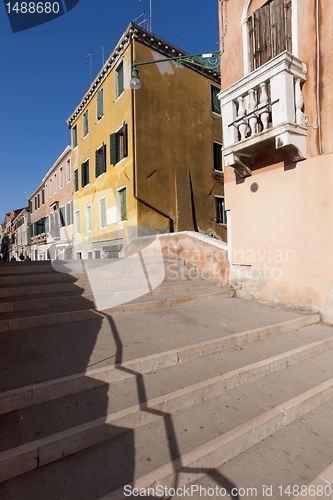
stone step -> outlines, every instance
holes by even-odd
[[[333,484],[332,448],[333,422],[332,416],[333,406],[333,401],[331,400],[309,412],[254,446],[220,466],[207,472],[202,476],[195,479],[193,483],[187,485],[189,496],[195,500],[199,500],[208,495],[208,488],[213,498],[230,498],[234,493],[234,498],[266,500],[269,498],[287,500],[314,500],[332,500]],[[180,491],[181,495],[174,495],[172,500],[181,500],[184,492]],[[301,494],[296,493],[302,489]]]
[[[7,313],[25,311],[31,310],[32,311],[37,309],[42,310],[47,308],[64,306],[74,304],[85,304],[88,300],[94,307],[94,296],[91,292],[91,286],[89,291],[87,287],[83,293],[81,289],[74,295],[74,291],[54,294],[48,294],[49,296],[45,297],[46,294],[34,294],[32,299],[28,296],[15,296],[15,301],[10,301],[8,297],[5,302],[0,303],[0,313]],[[161,295],[175,293],[190,292],[196,290],[209,290],[222,288],[220,281],[206,280],[197,280],[194,282],[169,282],[163,283],[149,293],[151,295]],[[12,319],[9,317],[2,317],[0,314],[0,319]],[[146,287],[141,290],[146,294]]]
[[[234,292],[221,288],[219,292],[207,290],[198,290],[188,293],[187,292],[174,294],[170,297],[170,294],[153,296],[142,296],[142,290],[133,290],[122,292],[111,292],[110,296],[105,299],[105,294],[101,294],[100,299],[100,305],[105,307],[110,305],[112,298],[117,303],[122,305],[116,305],[111,309],[107,309],[112,315],[146,311],[177,306],[189,303],[201,303],[213,300],[233,297]],[[42,315],[23,316],[15,319],[6,319],[0,320],[0,333],[22,329],[39,327],[76,321],[81,321],[91,319],[103,315],[102,313],[96,310],[75,307],[76,310],[56,313],[44,310]],[[94,294],[95,303],[99,294]],[[139,297],[134,301],[128,302],[135,297]],[[3,315],[10,315],[13,313],[3,313]]]
[[[182,270],[182,272],[178,274],[166,271],[163,275],[154,271],[147,274],[142,272],[131,275],[122,274],[116,275],[104,275],[100,273],[97,275],[77,274],[75,277],[69,274],[47,274],[48,278],[39,276],[40,281],[27,282],[25,287],[23,283],[17,281],[13,283],[1,286],[0,291],[0,298],[17,297],[29,295],[37,295],[43,293],[56,293],[84,289],[101,289],[108,287],[123,289],[144,286],[148,286],[148,281],[154,287],[159,286],[162,282],[167,283],[177,283],[202,281],[204,279],[209,280],[204,273],[193,273]],[[25,279],[30,276],[24,276]]]
[[[326,500],[332,500],[333,496],[333,464],[330,464],[327,468],[320,473],[312,482],[305,485],[306,487],[298,495],[294,496],[292,500],[319,500],[317,499]],[[299,489],[301,490],[301,486]],[[304,481],[303,484],[304,487]]]
[[[7,494],[24,485],[25,499],[36,498],[37,483],[42,484],[51,499],[56,490],[59,497],[65,500],[74,494],[70,491],[73,486],[77,498],[91,498],[92,490],[97,498],[124,498],[124,485],[128,484],[140,488],[152,486],[156,484],[173,485],[177,478],[178,487],[189,483],[204,473],[237,456],[242,452],[310,412],[333,398],[333,382],[332,375],[333,369],[330,352],[319,354],[318,359],[304,361],[287,369],[267,375],[264,379],[258,379],[173,414],[163,400],[157,408],[141,404],[140,411],[150,422],[138,427],[131,421],[122,428],[121,421],[103,424],[105,433],[113,438],[52,463],[47,463],[54,452],[52,438],[39,439],[38,445],[30,443],[20,450],[21,454],[18,460],[14,449],[1,453],[3,478],[19,474],[23,467],[39,468],[6,482],[4,487]],[[76,481],[68,490],[67,479],[75,477],[74,470],[79,471],[80,482]],[[57,453],[64,451],[63,443]],[[321,371],[318,367],[325,368],[325,374]]]
[[[0,415],[27,407],[86,391],[92,390],[105,385],[111,385],[120,381],[135,378],[139,372],[142,375],[151,373],[155,374],[164,369],[176,368],[183,364],[203,358],[207,361],[208,357],[228,351],[228,360],[224,359],[224,365],[232,368],[229,359],[243,359],[242,352],[245,346],[256,342],[254,358],[248,358],[244,360],[244,364],[257,361],[260,357],[257,351],[261,348],[263,341],[279,336],[285,336],[279,341],[280,349],[279,353],[284,352],[280,345],[292,347],[294,342],[298,342],[299,346],[305,345],[315,339],[322,345],[329,345],[330,340],[330,329],[324,333],[322,329],[315,329],[310,326],[319,322],[319,315],[314,314],[300,317],[279,323],[241,332],[162,352],[158,352],[147,356],[118,363],[115,356],[115,363],[101,368],[91,369],[85,372],[7,391],[0,393]],[[300,333],[295,333],[286,339],[285,335],[290,332],[294,332],[301,328]],[[270,350],[270,356],[278,352]],[[209,372],[212,378],[217,373]],[[202,372],[207,379],[206,371]],[[233,351],[237,353],[233,355]]]
[[[90,401],[94,411],[98,413],[98,399],[94,393],[84,394],[84,401],[79,403],[79,408],[75,407],[79,402],[74,398],[72,402],[68,399],[55,401],[47,406],[40,404],[19,412],[24,423],[17,426],[18,412],[1,417],[0,424],[4,429],[6,423],[12,420],[12,435],[5,438],[0,446],[1,453],[14,447],[19,440],[22,444],[15,447],[16,465],[14,463],[14,448],[12,451],[10,464],[17,471],[26,451],[26,445],[30,442],[30,450],[34,448],[37,455],[39,449],[43,449],[42,441],[47,442],[49,463],[92,446],[117,435],[116,430],[112,426],[119,428],[138,428],[155,420],[162,413],[172,414],[213,398],[219,397],[225,392],[317,356],[316,363],[321,363],[319,355],[333,348],[333,337],[304,345],[261,361],[253,363],[190,386],[184,386],[175,392],[167,393],[167,388],[173,386],[173,374],[168,369],[152,380],[143,377],[140,384],[146,388],[145,395],[148,399],[148,389],[155,383],[164,393],[150,401],[144,400],[132,407],[124,407],[124,401],[120,395],[129,390],[128,384],[121,383],[111,388],[107,395],[111,402],[112,414],[88,421],[89,416],[84,414],[85,404]],[[205,359],[210,366],[215,365],[216,374],[221,373],[221,367],[224,363],[221,357],[214,355]],[[183,367],[177,377],[183,378],[189,372],[196,373],[199,364],[193,363]],[[261,350],[257,348],[257,356],[273,347],[272,341],[260,346]],[[71,405],[74,409],[73,414],[67,411]],[[37,432],[40,436],[37,441],[33,441]],[[0,460],[8,455],[0,453]],[[111,434],[107,433],[107,428],[111,428]],[[21,469],[23,473],[32,469]],[[6,468],[5,459],[1,464]],[[118,403],[113,399],[118,395]],[[280,350],[284,343],[280,341]],[[85,423],[77,425],[80,420]],[[238,360],[234,354],[234,362]],[[243,362],[246,358],[243,352]],[[165,383],[169,377],[169,384]],[[298,340],[302,340],[300,334]],[[133,387],[135,395],[135,383]]]

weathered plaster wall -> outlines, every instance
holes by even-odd
[[[286,166],[282,162],[255,170],[252,175],[242,183],[228,182],[227,200],[231,215],[232,239],[232,267],[230,284],[240,288],[237,295],[264,301],[277,302],[321,311],[325,320],[333,321],[332,280],[333,282],[333,170],[333,154],[314,158]],[[255,192],[250,191],[252,183],[257,183],[259,189]]]
[[[222,125],[221,116],[211,111],[211,85],[219,88],[218,83],[184,65],[178,66],[175,61],[139,66],[139,74],[143,87],[134,94],[136,128],[135,132],[136,150],[137,192],[138,196],[173,219],[175,223],[175,231],[194,230],[195,222],[201,230],[214,229],[225,242],[227,236],[225,227],[216,226],[211,219],[215,217],[214,195],[224,196],[224,186],[213,177],[213,141],[222,144]],[[139,224],[148,227],[153,222],[159,230],[164,230],[168,225],[167,219],[149,210],[143,205],[138,204]],[[157,51],[136,41],[135,46],[135,62],[155,60],[163,58]]]
[[[194,232],[181,232],[172,234],[160,235],[153,237],[139,238],[132,240],[128,246],[122,251],[122,257],[132,255],[145,248],[145,256],[161,256],[173,259],[183,260],[196,266],[198,270],[205,272],[212,279],[219,279],[224,287],[228,285],[229,264],[226,244]]]

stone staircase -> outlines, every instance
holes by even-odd
[[[94,316],[85,320],[3,331],[0,335],[0,498],[5,500],[60,499],[76,500],[137,498],[139,492],[150,498],[201,498],[206,495],[212,498],[292,498],[298,496],[296,486],[314,485],[315,493],[321,492],[317,485],[325,485],[327,495],[303,495],[298,498],[333,498],[328,490],[333,480],[333,362],[333,328],[320,323],[320,316],[227,297],[202,275],[189,279],[193,268],[176,263],[178,269],[184,269],[182,279],[173,283],[172,270],[168,269],[160,286],[128,305],[140,304],[141,310],[130,309],[115,313],[120,306],[95,312]],[[61,285],[85,284],[82,269],[72,269],[72,275],[62,273]],[[196,300],[177,305],[144,308],[143,304],[185,297],[187,293]],[[102,278],[95,275],[99,287],[97,293],[108,293]],[[41,300],[44,294],[35,293],[25,300]],[[4,268],[0,267],[1,277],[14,275]],[[0,290],[16,288],[5,280]],[[52,286],[56,281],[49,278],[42,286]],[[51,270],[41,266],[41,274]],[[156,292],[161,287],[170,291]],[[204,298],[215,292],[216,297]],[[6,299],[2,304],[14,303]],[[22,271],[16,274],[31,275]]]
[[[187,265],[182,261],[161,258],[141,257],[130,257],[123,259],[116,259],[61,262],[57,260],[53,263],[37,262],[19,262],[7,263],[0,268],[0,332],[13,331],[21,328],[36,327],[95,318],[97,311],[112,309],[112,314],[116,314],[162,308],[189,302],[207,301],[219,297],[230,297],[234,294],[229,290],[221,288],[221,283],[217,280],[211,280],[192,265]]]

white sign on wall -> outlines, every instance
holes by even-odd
[[[107,225],[112,224],[117,222],[117,208],[118,207],[114,206],[107,209]]]

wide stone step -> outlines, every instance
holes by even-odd
[[[10,301],[9,297],[5,302],[0,303],[0,313],[5,313],[25,311],[40,309],[40,310],[74,304],[85,304],[88,300],[94,308],[94,296],[90,286],[90,291],[87,286],[84,292],[80,289],[76,291],[51,294],[46,298],[45,295],[34,294],[32,299],[28,296],[15,296],[15,301]],[[169,282],[163,283],[149,293],[152,295],[163,295],[167,294],[189,292],[199,290],[207,290],[220,289],[222,284],[218,281],[208,280],[198,280],[194,282]],[[147,287],[143,287],[141,293],[147,293]],[[1,320],[6,318],[0,315]],[[5,319],[11,319],[9,316]]]
[[[141,404],[140,411],[151,422],[137,427],[132,421],[122,426],[120,421],[105,424],[106,437],[117,436],[46,466],[54,450],[51,438],[39,439],[37,450],[35,443],[26,445],[22,456],[18,462],[14,450],[2,453],[2,474],[18,474],[18,468],[29,467],[40,468],[7,482],[3,486],[7,494],[24,485],[25,499],[30,500],[36,493],[37,484],[42,484],[49,493],[48,498],[55,498],[54,491],[64,500],[73,494],[66,484],[66,479],[80,477],[80,481],[74,481],[77,498],[89,499],[94,491],[96,498],[124,498],[123,486],[127,484],[138,487],[148,487],[156,484],[173,485],[176,478],[178,486],[189,483],[207,471],[233,458],[331,399],[333,395],[332,365],[330,352],[321,354],[316,360],[309,360],[233,389],[206,401],[174,413],[161,400],[157,408]],[[138,381],[138,390],[145,390]],[[63,444],[58,451],[63,450]]]
[[[201,303],[217,299],[221,299],[233,297],[234,293],[230,290],[220,289],[220,291],[198,290],[188,293],[187,292],[170,295],[142,296],[142,290],[133,290],[121,292],[111,292],[108,297],[104,292],[98,296],[98,292],[94,294],[94,300],[100,299],[99,306],[97,303],[98,309],[104,309],[113,315],[147,311],[164,308],[173,307],[189,303]],[[32,328],[76,321],[81,321],[94,318],[100,316],[102,312],[92,309],[85,309],[85,307],[72,306],[74,310],[56,313],[52,312],[44,313],[37,315],[17,317],[17,313],[15,319],[4,319],[0,320],[0,333],[3,332],[19,330],[25,328]],[[113,298],[115,303],[121,304],[116,306],[111,309],[108,308]],[[10,316],[14,313],[3,313],[4,316],[8,315]],[[133,301],[134,296],[138,298]]]
[[[224,370],[239,368],[244,364],[255,362],[265,356],[261,351],[264,342],[277,336],[282,336],[278,343],[279,350],[269,350],[269,356],[283,352],[283,348],[295,347],[295,342],[300,346],[310,343],[316,339],[319,343],[316,349],[329,348],[332,330],[312,327],[319,321],[319,315],[308,315],[275,324],[269,325],[252,330],[240,332],[162,352],[158,352],[150,355],[117,363],[118,356],[113,356],[115,363],[81,373],[15,389],[0,393],[0,415],[6,413],[74,394],[77,398],[77,392],[86,392],[104,385],[110,385],[123,380],[134,379],[138,373],[142,375],[151,373],[155,375],[165,369],[178,368],[181,364],[195,361],[204,358],[203,363],[207,364],[209,357],[228,351],[223,358],[223,366]],[[203,376],[200,380],[196,378],[198,382],[217,375],[222,368],[218,364],[218,373],[206,369],[201,372],[196,369],[194,377]],[[253,357],[243,358],[252,350],[244,347],[253,343],[257,343],[252,349]],[[178,377],[172,384],[184,384],[183,380]],[[177,385],[178,390],[186,385]],[[218,355],[216,359],[221,360]]]
[[[191,499],[198,500],[213,494],[212,498],[228,498],[232,496],[247,500],[255,498],[262,500],[269,498],[287,500],[331,500],[333,489],[333,460],[331,436],[333,435],[333,421],[332,417],[333,401],[331,400],[304,415],[259,443],[238,455],[234,458],[194,479],[193,483],[185,485]],[[179,495],[172,496],[173,500],[180,500],[184,497],[182,489]]]
[[[187,386],[190,372],[193,382],[199,370],[202,374],[203,363],[192,362],[177,369],[164,369],[157,377],[155,373],[148,377],[142,377],[140,384],[145,389],[143,396],[151,400],[133,401],[136,405],[129,408],[124,405],[123,393],[132,393],[134,397],[137,392],[135,388],[136,381],[121,381],[109,388],[106,396],[110,402],[107,412],[113,411],[105,417],[100,415],[105,397],[105,392],[92,391],[69,398],[55,400],[47,405],[42,403],[19,411],[21,424],[17,424],[18,412],[7,414],[0,418],[0,426],[4,428],[12,420],[11,435],[5,437],[0,446],[0,452],[16,446],[17,462],[21,461],[26,449],[24,445],[30,442],[30,451],[34,443],[37,454],[46,436],[50,463],[110,438],[118,434],[111,426],[137,428],[158,418],[161,412],[171,414],[207,400],[218,397],[222,394],[235,388],[315,357],[314,362],[325,364],[328,350],[333,348],[333,336],[286,352],[282,352],[284,338],[280,338],[279,347],[271,339],[251,347],[237,355],[233,351],[224,356],[218,355],[209,356],[205,360],[210,367],[208,374],[216,377]],[[262,352],[273,352],[280,352],[275,356],[244,366],[244,361],[248,359],[255,360],[262,358]],[[181,388],[176,391],[168,392],[175,384],[175,376],[182,380]],[[222,374],[221,366],[225,366],[227,361],[231,367],[242,366]],[[301,335],[296,333],[291,341],[301,343]],[[304,362],[300,369],[305,371]],[[34,441],[36,435],[39,435],[38,441]],[[13,452],[11,456],[11,466],[13,463]],[[111,429],[111,434],[107,433],[107,428]],[[90,420],[94,414],[97,418]],[[156,399],[150,399],[153,394]],[[320,357],[321,352],[326,354]]]

